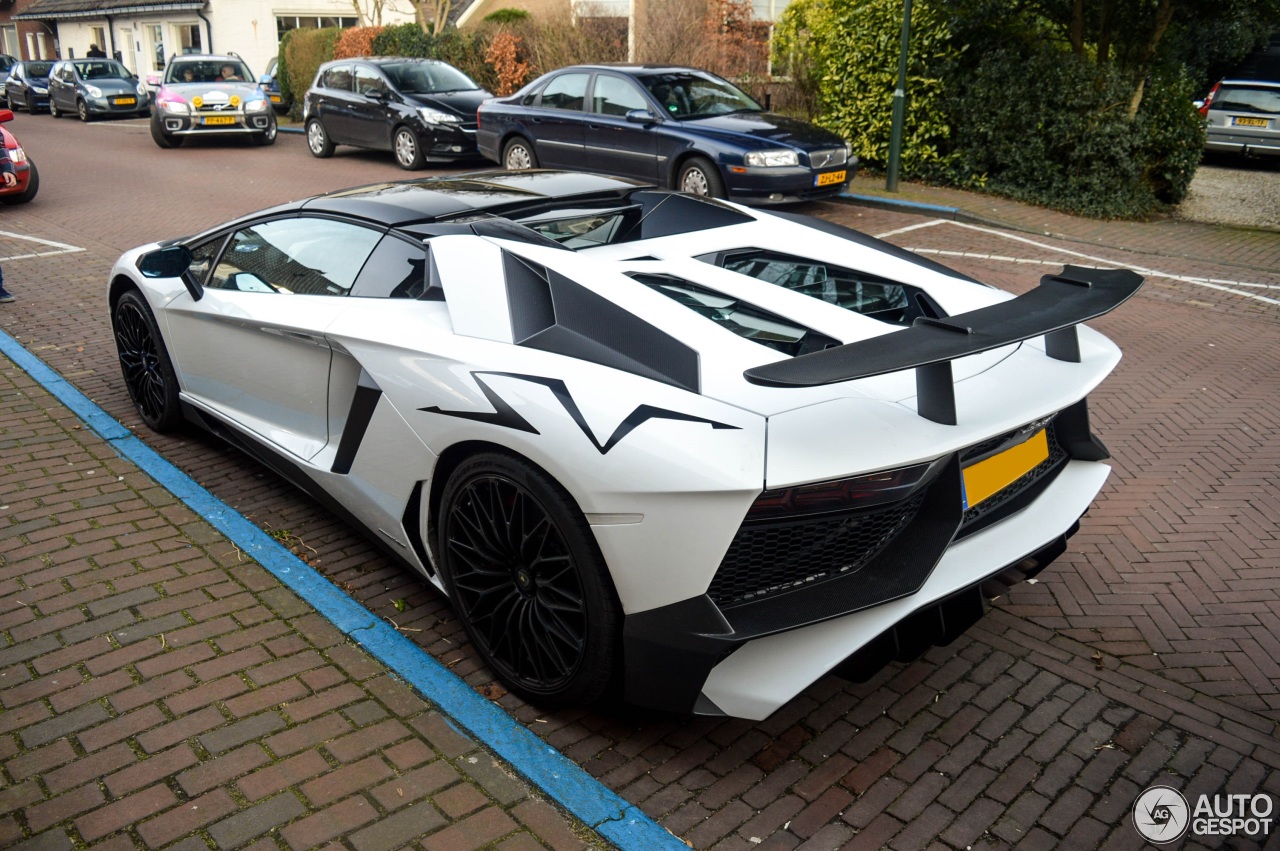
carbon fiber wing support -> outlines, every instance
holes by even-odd
[[[918,318],[913,326],[897,332],[751,368],[743,374],[748,382],[769,387],[813,387],[912,369],[916,370],[918,414],[940,424],[956,425],[956,411],[951,361],[1044,335],[1047,355],[1055,359],[1070,362],[1081,361],[1076,325],[1111,312],[1138,291],[1144,278],[1131,270],[1103,270],[1067,265],[1060,274],[1042,276],[1039,287],[1015,299],[942,319]]]

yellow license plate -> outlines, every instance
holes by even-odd
[[[1268,123],[1267,119],[1232,116],[1233,125],[1239,126],[1262,127],[1267,127]]]
[[[816,175],[814,185],[818,187],[844,183],[846,177],[846,170]]]
[[[963,470],[964,500],[966,509],[976,505],[1013,483],[1049,457],[1049,451],[1046,432],[1042,429],[1024,442],[989,458],[969,466]]]
[[[235,123],[235,118],[228,116],[213,116],[211,117],[204,117],[202,120],[202,124],[207,125],[231,125]]]
[[[133,105],[137,103],[136,98],[132,97],[117,97],[112,100],[113,105]]]
[[[280,103],[282,100],[282,96],[278,94],[269,94],[270,101],[273,103]]]

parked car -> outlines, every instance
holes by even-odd
[[[512,96],[488,101],[479,108],[477,141],[481,152],[507,169],[572,168],[638,179],[691,193],[761,204],[820,198],[841,192],[857,165],[846,142],[836,134],[792,118],[766,112],[760,104],[729,82],[699,69],[671,66],[601,65],[567,67],[540,77]]]
[[[12,109],[23,108],[30,114],[49,107],[49,74],[55,62],[47,60],[17,61],[9,70],[8,77],[4,84],[5,95],[8,103]]]
[[[288,113],[292,105],[292,98],[286,99],[282,93],[278,75],[278,57],[273,57],[269,62],[264,73],[258,80],[277,114],[282,115]]]
[[[372,184],[274,207],[181,240],[143,245],[121,255],[108,278],[108,302],[124,385],[143,423],[163,432],[193,421],[259,459],[354,523],[443,592],[487,667],[523,700],[546,707],[585,703],[615,689],[638,705],[674,711],[762,719],[833,668],[852,678],[957,639],[988,607],[983,584],[1012,568],[1031,577],[1059,556],[1109,474],[1106,450],[1091,432],[1087,398],[1121,358],[1116,345],[1082,323],[1123,304],[1143,282],[1133,271],[1067,267],[1017,298],[907,251],[837,225],[580,173],[524,170]]]
[[[151,136],[160,148],[173,148],[186,138],[196,136],[247,136],[257,145],[269,145],[275,142],[278,130],[276,119],[265,92],[239,56],[230,55],[186,55],[173,57],[168,64],[160,87],[155,94],[155,107],[152,113]]]
[[[9,105],[3,86],[11,67],[18,61],[17,57],[7,54],[0,54],[0,101],[3,101],[3,106],[8,107]]]
[[[1218,152],[1271,157],[1280,156],[1280,82],[1228,79],[1216,84],[1200,107],[1207,120],[1206,135],[1206,150]]]
[[[455,67],[436,60],[396,57],[341,59],[322,65],[304,100],[303,114],[309,151],[318,158],[331,156],[337,144],[392,151],[397,165],[408,170],[420,169],[425,162],[449,162],[479,157],[475,142],[475,111],[482,101],[492,96]]]
[[[49,110],[54,117],[72,114],[87,122],[102,115],[147,115],[150,108],[150,98],[139,80],[121,63],[112,59],[94,58],[86,59],[62,60],[55,63],[49,73]]]
[[[0,127],[0,136],[14,166],[17,184],[9,188],[0,182],[0,203],[12,204],[27,203],[35,197],[39,188],[39,174],[35,164],[29,157],[9,128]],[[0,124],[14,120],[14,114],[10,109],[0,109]]]

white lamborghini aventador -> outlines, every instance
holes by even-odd
[[[1060,553],[1107,476],[1106,451],[1091,433],[1086,398],[1121,357],[1113,343],[1079,323],[1112,310],[1141,286],[1136,273],[1068,267],[1018,298],[855,231],[799,216],[765,212],[594,176],[533,170],[378,184],[286,204],[173,243],[146,245],[123,254],[110,275],[110,308],[125,382],[144,422],[162,432],[189,421],[226,438],[324,501],[445,592],[482,657],[516,694],[544,707],[591,701],[617,683],[632,703],[669,710],[763,718],[827,672],[856,677],[955,638],[984,612],[983,581],[1014,568],[1033,575]]]

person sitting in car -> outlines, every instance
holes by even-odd
[[[242,78],[236,73],[236,69],[230,65],[223,65],[220,76],[217,78],[221,81],[242,81]]]

